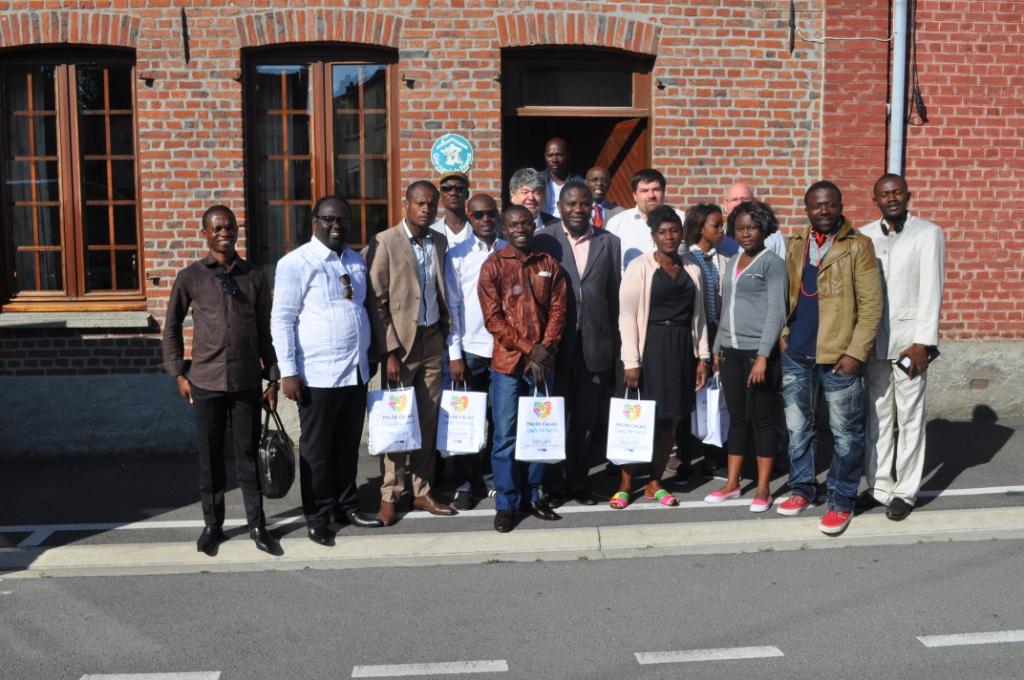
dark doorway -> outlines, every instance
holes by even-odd
[[[609,167],[612,179],[607,198],[621,205],[632,207],[631,177],[638,170],[649,165],[650,76],[653,60],[649,57],[599,48],[542,48],[533,47],[502,50],[502,163],[503,195],[507,200],[507,181],[516,170],[523,167],[544,168],[544,143],[552,137],[563,137],[569,144],[573,172],[582,175],[595,164]]]

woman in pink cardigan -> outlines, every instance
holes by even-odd
[[[661,484],[678,424],[688,418],[694,404],[696,391],[703,386],[707,376],[710,354],[703,299],[701,269],[690,253],[680,255],[679,246],[683,239],[682,221],[670,206],[660,206],[647,215],[656,251],[636,257],[627,267],[621,283],[619,323],[623,379],[619,389],[640,390],[641,398],[656,401],[655,439],[651,473],[643,497],[669,507],[679,502]],[[630,503],[635,465],[621,466],[620,488],[609,501],[611,508],[622,509]]]

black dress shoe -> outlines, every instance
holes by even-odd
[[[253,540],[256,547],[261,551],[274,555],[280,554],[280,547],[277,541],[270,534],[264,524],[249,529],[249,537]]]
[[[334,534],[327,529],[322,527],[308,527],[308,537],[314,542],[320,545],[330,547],[335,544]]]
[[[914,506],[900,498],[893,497],[886,511],[886,517],[891,520],[896,521],[902,520],[909,516],[913,510]]]
[[[545,499],[542,499],[531,503],[531,514],[536,518],[547,521],[551,521],[560,520],[562,517],[553,510]]]
[[[861,510],[866,510],[881,506],[882,505],[869,491],[865,490],[856,498],[855,505],[856,509]]]
[[[589,490],[585,489],[575,489],[571,495],[574,500],[581,505],[590,506],[597,505],[598,501],[593,496]]]
[[[467,511],[473,509],[477,503],[471,491],[463,489],[461,490],[457,490],[453,498],[452,507],[459,511]]]
[[[197,551],[212,556],[216,554],[216,547],[226,539],[219,526],[206,526],[197,541]]]
[[[514,513],[510,510],[497,510],[494,520],[494,526],[495,530],[501,533],[507,533],[513,530],[515,522],[514,521]]]
[[[383,523],[377,516],[371,515],[355,510],[349,510],[344,513],[345,522],[353,526],[363,528],[375,528],[382,527]]]

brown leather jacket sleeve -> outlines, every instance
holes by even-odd
[[[478,284],[478,294],[485,326],[499,345],[508,351],[526,354],[532,349],[533,343],[520,336],[519,332],[508,320],[504,312],[502,296],[502,284],[498,258],[492,257],[485,261],[482,267]],[[563,311],[563,327],[564,325],[564,309]]]

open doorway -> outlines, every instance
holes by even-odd
[[[651,58],[611,50],[562,48],[546,49],[533,47],[502,50],[502,74],[503,96],[502,171],[503,195],[507,200],[507,182],[512,173],[523,167],[544,168],[544,143],[552,137],[562,137],[568,142],[573,172],[582,175],[594,164],[609,167],[612,179],[607,199],[628,207],[632,206],[631,176],[638,170],[649,165],[650,87]]]

